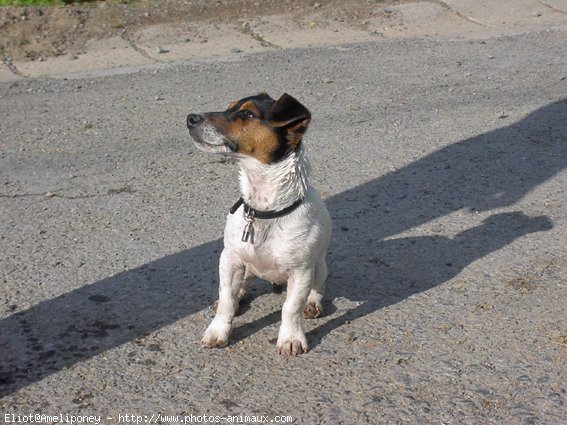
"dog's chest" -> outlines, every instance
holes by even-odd
[[[287,247],[289,243],[286,233],[275,221],[273,222],[254,223],[251,238],[246,242],[242,242],[242,234],[246,225],[245,221],[236,219],[228,222],[225,231],[225,246],[235,253],[240,260],[245,264],[248,272],[260,278],[276,283],[285,283],[289,276],[289,269],[288,264],[290,259]]]
[[[289,272],[280,264],[276,258],[264,255],[256,255],[243,260],[248,273],[260,278],[274,283],[283,284],[289,279]]]

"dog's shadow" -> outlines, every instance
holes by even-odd
[[[459,210],[486,211],[513,205],[531,190],[564,169],[567,164],[567,101],[561,101],[537,110],[520,122],[445,147],[397,171],[335,196],[326,202],[334,221],[334,234],[328,258],[331,272],[324,306],[327,313],[334,313],[332,300],[341,297],[358,302],[359,306],[317,327],[307,335],[312,348],[331,331],[348,321],[368,314],[450,280],[472,262],[507,245],[525,234],[552,229],[552,222],[546,217],[529,217],[519,211],[492,215],[477,227],[467,228],[452,238],[436,235],[434,227],[431,236],[393,238],[393,236]],[[262,326],[257,323],[243,325],[234,331],[240,337],[245,337]],[[273,313],[260,321],[265,326],[280,319]]]
[[[332,275],[326,297],[328,310],[336,296],[356,301],[360,304],[347,313],[325,321],[307,336],[314,347],[330,332],[350,320],[367,314],[448,281],[469,264],[529,233],[548,230],[553,226],[547,217],[529,218],[521,212],[492,215],[479,226],[465,229],[455,237],[427,236],[392,238],[397,234],[462,209],[485,211],[513,205],[526,194],[564,169],[567,164],[567,101],[559,101],[537,110],[519,122],[448,146],[396,171],[328,199],[327,204],[334,221],[334,234],[328,261]],[[51,374],[132,340],[143,337],[167,325],[205,309],[217,298],[217,261],[223,241],[217,240],[158,260],[80,288],[22,311],[15,312],[0,322],[0,395],[7,394]],[[279,319],[279,312],[235,329],[235,338],[242,338]],[[188,340],[198,340],[200,335],[191,335]]]

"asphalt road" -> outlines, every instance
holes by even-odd
[[[188,62],[87,79],[17,81],[0,84],[0,243],[2,280],[0,290],[0,422],[15,419],[4,414],[97,415],[105,425],[147,418],[157,423],[176,423],[155,415],[267,415],[271,422],[286,414],[299,424],[407,423],[458,424],[560,424],[566,421],[567,180],[567,39],[561,30],[475,40],[392,40],[323,48],[282,50],[246,55],[238,59]],[[286,91],[307,104],[314,117],[307,138],[316,184],[324,195],[334,222],[334,237],[328,259],[331,274],[325,304],[328,316],[304,323],[312,350],[299,358],[283,358],[274,353],[282,298],[263,281],[256,284],[236,323],[231,345],[224,349],[202,350],[198,342],[212,315],[207,308],[216,298],[218,258],[225,215],[238,196],[235,166],[195,150],[187,134],[184,117],[191,112],[223,109],[228,101],[266,90],[275,97]]]

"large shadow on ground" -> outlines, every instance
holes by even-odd
[[[480,225],[463,231],[453,238],[434,236],[387,238],[463,208],[482,211],[511,206],[529,192],[565,168],[567,161],[567,101],[560,101],[537,110],[519,122],[448,146],[405,167],[335,196],[327,201],[336,226],[329,262],[333,275],[327,298],[342,296],[362,303],[348,313],[324,323],[308,336],[313,345],[347,320],[367,314],[445,282],[475,260],[503,247],[525,234],[551,229],[552,225],[547,217],[527,217],[521,211],[492,215]],[[58,371],[136,338],[141,338],[160,328],[206,308],[216,297],[216,262],[223,243],[218,240],[164,258],[85,286],[0,320],[0,395],[5,395]],[[276,314],[236,330],[236,337],[245,336],[268,322],[280,319]]]

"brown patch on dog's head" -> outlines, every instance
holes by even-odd
[[[287,93],[283,95],[276,101],[264,92],[259,95],[248,97],[229,104],[229,108],[225,112],[210,113],[204,114],[204,122],[210,125],[226,139],[226,145],[232,152],[250,156],[265,164],[276,162],[284,157],[288,152],[297,150],[311,119],[310,112],[299,102]]]

